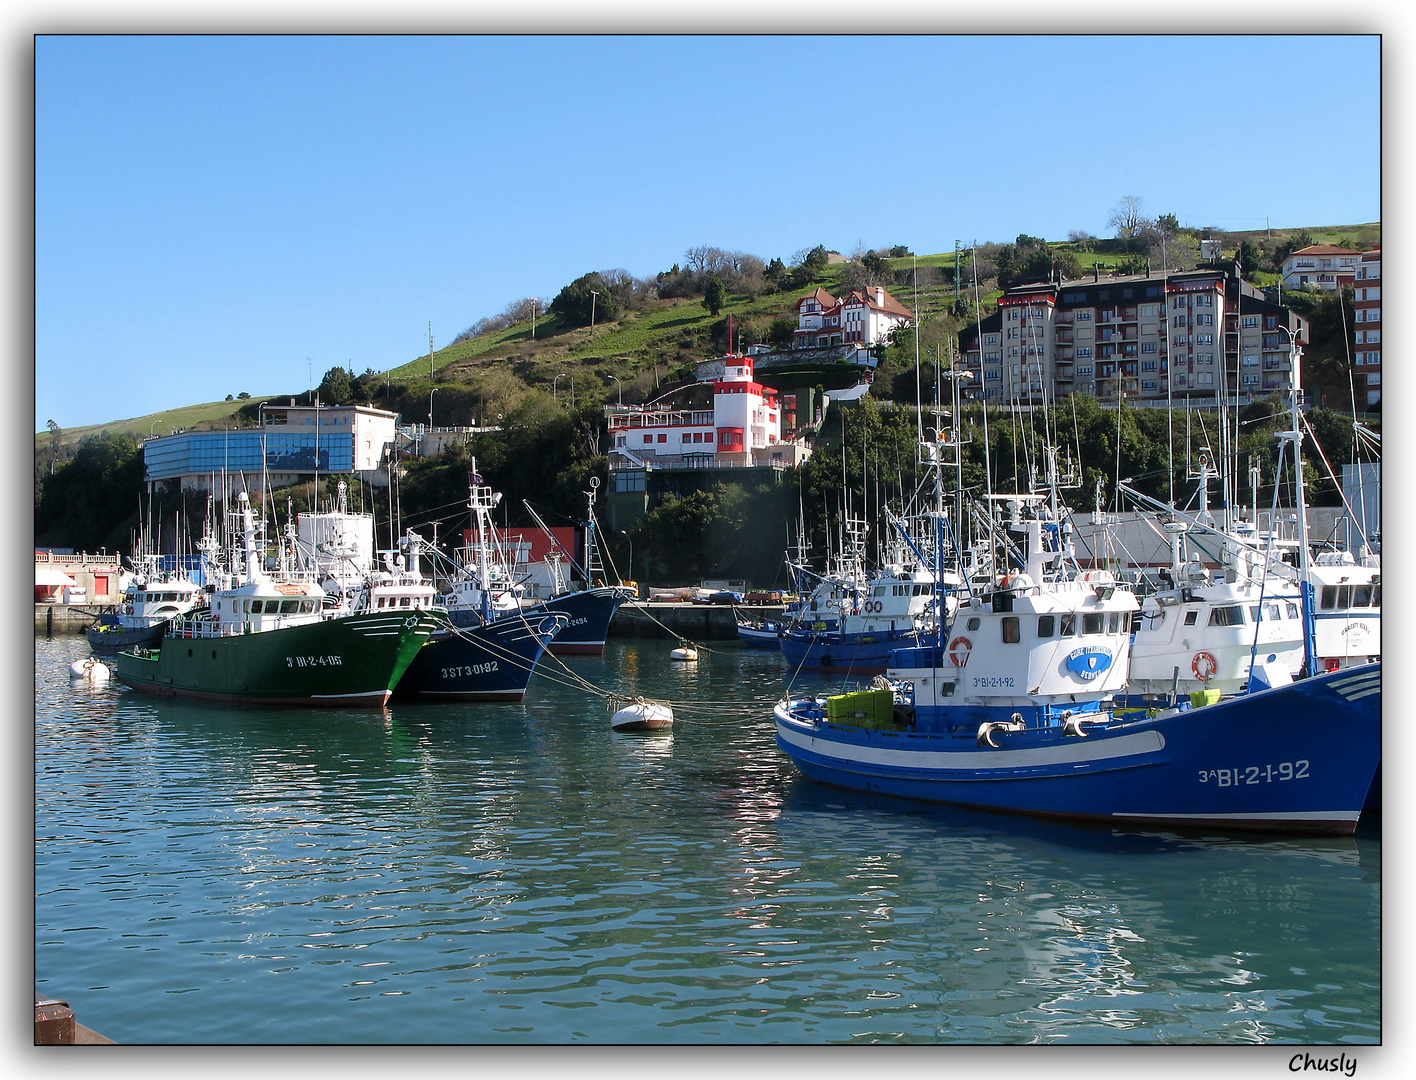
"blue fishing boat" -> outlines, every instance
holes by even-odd
[[[920,649],[899,654],[890,688],[776,706],[776,742],[806,777],[843,788],[993,810],[1139,826],[1196,827],[1345,835],[1354,831],[1380,766],[1381,664],[1339,671],[1193,708],[1189,701],[1166,711],[1069,710],[1056,701],[1010,712],[1005,721],[992,711],[931,704],[931,689],[959,686],[940,650]]]
[[[1381,663],[1315,675],[1312,630],[1306,635],[1304,672],[1308,677],[1227,697],[1212,688],[1151,706],[1125,707],[1114,700],[1127,686],[1134,595],[1106,573],[1078,571],[1065,520],[1058,512],[1055,454],[1049,450],[1050,510],[1038,496],[1008,496],[1014,519],[1001,531],[1024,539],[1022,573],[1001,575],[982,590],[971,575],[947,630],[928,646],[895,651],[885,675],[858,693],[782,700],[774,710],[777,744],[806,777],[845,788],[992,810],[1129,825],[1236,829],[1346,835],[1354,831],[1379,773],[1381,758]],[[1295,452],[1299,519],[1303,520],[1301,461]],[[1311,628],[1311,587],[1303,589],[1304,615]],[[1292,430],[1279,437],[1297,444],[1297,416]]]

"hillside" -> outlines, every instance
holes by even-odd
[[[718,314],[711,314],[700,295],[662,299],[641,295],[610,319],[597,319],[594,325],[575,325],[562,316],[545,314],[455,342],[381,373],[368,372],[355,382],[353,398],[400,411],[408,422],[426,421],[429,391],[437,386],[436,419],[439,424],[469,424],[510,412],[535,393],[585,400],[639,402],[653,397],[657,388],[690,375],[693,362],[718,355],[728,347],[726,321],[731,315],[739,345],[766,339],[774,319],[795,322],[795,303],[817,284],[838,295],[857,284],[882,284],[904,307],[921,311],[923,349],[952,350],[948,340],[964,319],[972,321],[972,269],[977,258],[983,314],[989,313],[1000,292],[998,262],[1008,244],[991,243],[960,251],[915,256],[829,260],[807,284],[778,291],[728,292]],[[183,427],[215,427],[243,421],[236,413],[262,399],[201,404],[62,432],[59,446],[51,448],[49,431],[36,434],[36,455],[65,457],[84,436],[105,432],[136,436]],[[1200,234],[1219,239],[1227,258],[1246,240],[1269,256],[1290,238],[1303,233],[1314,242],[1361,248],[1380,240],[1380,223],[1287,230],[1232,232],[1181,229],[1175,243],[1195,246]],[[1051,258],[1059,264],[1071,256],[1086,274],[1096,265],[1105,273],[1145,260],[1116,240],[1088,238],[1045,243]],[[1276,267],[1250,273],[1255,284],[1270,285],[1277,279]],[[306,390],[284,388],[278,397]],[[961,276],[956,293],[955,265]],[[1341,353],[1331,346],[1324,355]]]

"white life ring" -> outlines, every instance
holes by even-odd
[[[968,638],[961,636],[954,639],[949,646],[949,657],[956,667],[962,669],[967,663],[971,650],[971,643]]]
[[[1217,671],[1217,662],[1214,656],[1206,651],[1200,651],[1193,656],[1191,666],[1193,674],[1202,682],[1207,682],[1211,680]]]

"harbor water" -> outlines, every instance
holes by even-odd
[[[605,703],[547,661],[520,704],[398,704],[373,712],[243,708],[158,699],[122,687],[70,681],[69,662],[88,654],[82,636],[35,638],[35,988],[70,1003],[81,1023],[122,1044],[699,1044],[822,1043],[1350,1045],[1381,1042],[1381,836],[1365,827],[1353,838],[1300,840],[1121,832],[852,795],[803,780],[774,745],[771,712],[787,671],[780,656],[715,642],[694,666],[670,662],[668,642],[611,640],[603,658],[563,658],[573,674],[606,690],[673,701],[677,722],[667,734],[612,733]],[[811,675],[796,690],[834,686]]]

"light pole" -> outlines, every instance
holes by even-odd
[[[617,385],[617,399],[618,403],[622,408],[622,387],[620,379],[614,375],[607,374],[604,378],[614,380]]]
[[[591,327],[592,331],[595,324],[595,308],[598,292],[590,289],[592,297],[592,314]]]
[[[158,419],[153,421],[150,425],[150,438],[154,437],[154,430],[156,425],[160,423],[166,423],[168,422],[162,419]]]
[[[559,377],[565,377],[566,373],[558,373],[553,379],[553,400],[555,400],[557,396],[557,385]]]
[[[626,530],[620,530],[619,534],[624,537],[629,545],[629,567],[631,580],[634,580],[633,560],[634,562],[633,551],[633,547],[632,538]]]
[[[433,397],[438,387],[434,387],[430,389],[429,400],[429,414],[428,425],[430,434],[433,426]]]

